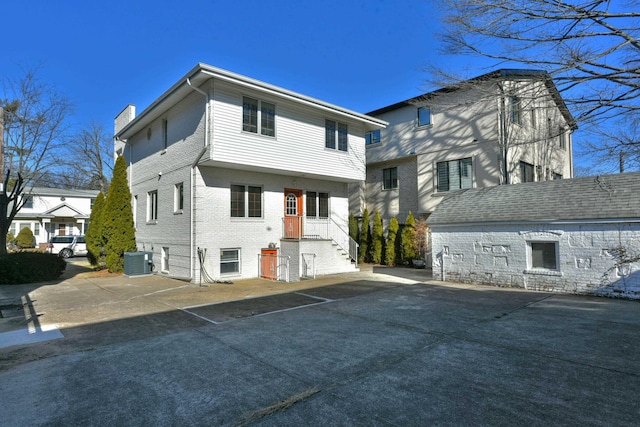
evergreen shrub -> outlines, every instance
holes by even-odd
[[[0,254],[0,284],[20,284],[49,281],[58,279],[64,271],[67,264],[62,258],[55,254],[36,252],[16,252],[18,253]]]

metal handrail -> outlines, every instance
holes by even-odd
[[[318,218],[298,216],[285,216],[283,219],[283,238],[296,240],[307,239],[323,239],[333,241],[339,248],[348,253],[350,258],[355,261],[357,266],[358,252],[358,243],[348,235],[350,234],[331,218]]]

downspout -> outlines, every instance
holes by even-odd
[[[195,255],[194,241],[195,227],[195,210],[194,206],[195,194],[195,176],[197,164],[206,152],[209,146],[209,110],[210,98],[209,94],[197,87],[193,85],[188,77],[186,80],[187,85],[197,92],[205,96],[206,101],[205,106],[205,121],[204,144],[203,148],[194,161],[191,166],[190,181],[190,185],[191,189],[190,194],[190,270],[189,279],[194,281]]]
[[[506,104],[504,87],[500,81],[497,85],[501,93],[500,98],[500,113],[499,117],[500,133],[500,142],[502,159],[503,177],[504,182],[502,183],[508,185],[510,182],[508,168],[508,160],[507,153],[508,155],[507,142],[507,135]]]

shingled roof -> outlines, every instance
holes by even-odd
[[[477,223],[517,222],[544,222],[582,220],[624,219],[640,221],[640,172],[620,174],[508,185],[456,191],[444,198],[427,220],[429,225],[447,225]]]

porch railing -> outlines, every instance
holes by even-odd
[[[287,216],[283,218],[283,238],[296,240],[307,239],[318,239],[331,240],[340,248],[347,253],[351,259],[357,263],[358,255],[358,243],[350,237],[348,232],[345,230],[331,218],[316,218],[300,216]]]

